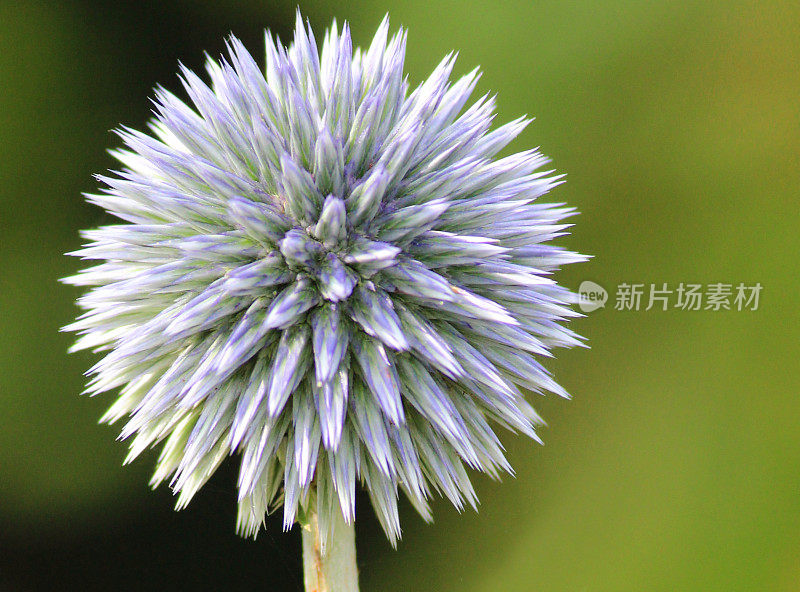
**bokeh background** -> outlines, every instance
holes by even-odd
[[[569,180],[551,195],[582,211],[564,244],[595,257],[560,274],[560,281],[574,289],[586,278],[613,290],[621,282],[763,284],[758,311],[615,311],[611,305],[573,323],[592,348],[563,352],[549,364],[574,400],[541,399],[537,406],[548,421],[543,447],[507,435],[505,439],[517,476],[498,484],[476,475],[481,511],[458,515],[445,501],[434,504],[436,523],[426,526],[406,503],[403,508],[404,538],[396,552],[389,548],[364,498],[359,505],[358,540],[362,590],[513,591],[800,591],[800,419],[798,330],[800,175],[800,7],[796,1],[552,1],[416,0],[404,3],[326,2],[300,4],[319,34],[333,17],[350,22],[356,43],[365,45],[385,12],[410,31],[407,66],[412,82],[421,81],[448,50],[460,49],[458,74],[480,64],[485,71],[478,90],[499,92],[499,122],[527,113],[538,117],[512,148],[540,145]],[[185,511],[173,513],[171,491],[147,489],[153,455],[124,468],[125,444],[115,441],[117,429],[95,424],[111,399],[78,397],[92,355],[66,355],[72,337],[57,331],[74,316],[76,291],[56,283],[80,265],[61,254],[79,247],[78,230],[108,221],[100,211],[85,204],[79,193],[96,189],[92,175],[115,165],[105,150],[118,144],[110,130],[122,123],[141,129],[150,115],[150,93],[156,82],[178,92],[177,60],[200,70],[204,52],[222,53],[224,36],[232,31],[260,56],[265,26],[289,40],[296,6],[291,2],[214,0],[4,1],[0,2],[0,590],[300,590],[299,534],[283,532],[275,519],[254,543],[235,536],[235,467],[230,462]]]

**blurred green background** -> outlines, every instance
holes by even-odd
[[[404,539],[395,553],[386,543],[364,498],[360,499],[358,537],[362,590],[513,591],[800,591],[800,399],[798,391],[800,164],[800,5],[795,1],[607,2],[505,2],[420,0],[382,4],[359,0],[344,4],[328,1],[300,4],[320,36],[333,17],[350,22],[356,43],[365,45],[385,12],[409,30],[407,68],[413,84],[421,80],[447,51],[460,49],[458,74],[480,64],[485,72],[478,90],[499,93],[499,122],[527,113],[538,117],[512,148],[542,147],[569,180],[550,196],[582,211],[564,244],[596,258],[560,273],[561,282],[575,289],[588,278],[611,291],[611,304],[572,325],[590,339],[591,350],[563,351],[549,364],[574,400],[542,399],[537,405],[548,422],[543,447],[505,435],[516,476],[498,484],[476,475],[481,511],[459,515],[445,502],[435,503],[435,524],[428,526],[404,505]],[[273,520],[255,543],[235,536],[235,466],[226,467],[184,512],[175,514],[169,489],[147,489],[153,456],[121,468],[126,445],[115,441],[117,429],[95,425],[111,398],[79,398],[91,355],[66,355],[71,338],[57,331],[75,315],[75,291],[56,282],[80,266],[61,254],[79,247],[78,230],[109,221],[101,211],[85,205],[79,193],[96,189],[91,175],[115,165],[105,150],[118,144],[109,130],[122,123],[141,129],[149,116],[151,89],[157,82],[178,91],[177,61],[199,70],[205,51],[219,55],[231,30],[258,56],[265,26],[289,40],[295,4],[257,1],[0,1],[0,508],[0,590],[76,589],[300,590],[299,536]],[[615,311],[613,290],[621,283],[762,283],[758,311]]]

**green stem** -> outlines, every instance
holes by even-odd
[[[339,512],[332,512],[332,523],[326,547],[322,547],[317,514],[313,510],[306,515],[307,520],[302,529],[302,539],[305,592],[358,592],[358,575],[356,563],[355,536],[354,525],[345,523]]]

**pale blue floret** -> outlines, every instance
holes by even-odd
[[[460,508],[477,502],[464,466],[493,475],[511,471],[491,422],[539,440],[534,427],[542,422],[520,390],[567,395],[538,361],[554,348],[580,345],[580,338],[561,324],[573,315],[571,293],[551,280],[552,271],[585,258],[548,243],[564,233],[571,208],[536,201],[562,180],[540,169],[548,160],[535,150],[495,158],[530,122],[524,117],[491,131],[495,101],[487,95],[464,109],[479,77],[477,69],[451,84],[455,55],[448,55],[421,86],[410,92],[403,72],[406,32],[389,37],[385,18],[368,50],[353,49],[348,27],[331,26],[319,52],[313,34],[298,15],[294,41],[287,49],[266,34],[266,65],[263,71],[235,37],[228,40],[228,57],[206,63],[210,85],[182,66],[181,77],[192,106],[159,87],[149,135],[125,128],[118,132],[126,148],[113,152],[124,168],[100,179],[107,188],[86,198],[125,222],[82,233],[89,243],[74,255],[100,262],[65,281],[92,288],[77,302],[86,312],[67,328],[81,335],[73,349],[92,349],[106,354],[90,371],[89,394],[119,389],[119,396],[102,419],[110,423],[128,417],[121,437],[131,439],[129,461],[153,444],[163,443],[152,485],[169,479],[182,508],[230,454],[240,454],[238,529],[254,536],[270,509],[283,505],[284,525],[291,527],[302,508],[315,504],[324,537],[333,511],[353,521],[356,483],[362,482],[391,541],[400,536],[397,495],[401,489],[426,520],[431,518],[426,500],[437,491]]]

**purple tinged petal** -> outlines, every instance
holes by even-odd
[[[301,279],[283,291],[271,302],[264,325],[269,328],[279,328],[284,329],[298,322],[304,313],[319,304],[319,295],[307,279]]]
[[[350,244],[347,252],[343,259],[345,263],[352,266],[360,272],[362,276],[370,277],[380,270],[390,267],[397,262],[396,256],[402,252],[400,248],[385,242],[373,241],[359,237]]]
[[[284,331],[281,336],[274,358],[270,374],[269,387],[267,398],[267,408],[270,416],[275,417],[283,408],[288,398],[297,387],[307,371],[311,358],[309,348],[307,343],[310,331],[306,325],[296,325]]]
[[[321,264],[317,275],[320,293],[324,299],[334,302],[342,301],[348,298],[352,292],[357,282],[355,274],[343,264],[339,258],[333,253],[329,253]]]
[[[250,200],[240,196],[233,196],[228,203],[228,208],[231,216],[236,224],[256,240],[261,241],[267,240],[276,243],[292,226],[291,221],[274,207],[264,203]]]
[[[335,454],[327,455],[334,489],[339,499],[339,504],[346,522],[351,523],[355,517],[355,488],[357,468],[356,451],[358,444],[350,429],[345,427],[342,432],[339,444]]]
[[[249,378],[247,386],[238,401],[232,425],[231,442],[231,451],[237,450],[245,435],[250,428],[261,403],[266,395],[269,385],[269,369],[266,355],[258,355]]]
[[[362,372],[363,377],[379,406],[392,424],[400,424],[405,421],[403,408],[400,395],[399,381],[394,366],[382,344],[366,336],[352,340],[352,347]]]
[[[385,476],[394,476],[394,469],[391,457],[391,445],[381,409],[376,405],[372,394],[368,392],[361,381],[355,380],[351,386],[350,409],[357,429],[358,437],[362,441],[367,452]]]
[[[382,291],[376,291],[361,284],[356,290],[351,305],[351,316],[361,327],[366,333],[378,339],[393,350],[403,351],[408,349],[409,345],[393,307],[391,299]]]
[[[420,362],[412,358],[400,359],[398,364],[403,383],[407,388],[405,395],[406,399],[458,450],[459,454],[474,466],[478,463],[476,454],[470,442],[470,437],[463,420],[447,394]]]
[[[323,199],[316,187],[310,174],[299,166],[289,155],[285,154],[281,156],[282,183],[285,211],[298,221],[307,224],[316,219],[323,203]]]
[[[325,201],[321,215],[314,229],[314,236],[320,240],[327,246],[334,246],[345,238],[346,228],[346,210],[345,203],[340,199],[332,195],[328,195]]]
[[[297,229],[294,229],[289,231],[279,243],[280,251],[290,266],[308,267],[321,257],[323,250],[322,244],[312,239],[304,232]]]
[[[339,307],[335,304],[325,303],[314,311],[310,317],[315,364],[316,382],[318,386],[330,381],[339,367],[346,352],[349,340],[349,332],[341,320]]]
[[[320,446],[320,429],[319,418],[316,412],[312,397],[308,389],[304,388],[295,394],[292,403],[292,413],[294,428],[294,456],[293,461],[297,468],[298,484],[300,488],[305,488],[311,483],[317,463],[317,459]]]
[[[446,278],[428,269],[418,261],[406,259],[400,261],[395,265],[386,269],[382,273],[382,277],[388,280],[400,293],[428,300],[439,301],[452,301],[456,299],[454,288]]]
[[[444,324],[439,324],[439,335],[447,342],[458,361],[470,378],[489,387],[498,394],[513,400],[519,394],[516,388],[504,378],[490,360],[468,342],[458,331]]]
[[[263,321],[266,315],[266,304],[264,300],[258,299],[245,312],[235,326],[229,338],[216,358],[211,370],[221,374],[232,368],[237,368],[251,357],[266,344],[270,329],[265,327]]]
[[[348,213],[348,218],[353,225],[358,226],[373,219],[380,209],[387,186],[391,178],[389,174],[382,165],[376,165],[370,172],[367,177],[357,184],[345,201]]]
[[[319,190],[324,194],[342,195],[344,187],[344,173],[345,167],[343,150],[340,142],[335,141],[325,126],[317,137],[314,150],[313,176]]]
[[[315,398],[319,415],[323,444],[326,449],[332,452],[336,452],[340,442],[345,420],[349,390],[349,369],[342,364],[330,381],[320,386],[314,385]]]
[[[438,333],[437,329],[402,304],[397,303],[395,306],[404,332],[408,339],[412,349],[425,361],[453,380],[456,380],[464,375],[465,371],[456,359],[450,346]]]
[[[383,216],[375,222],[379,229],[378,238],[383,241],[392,242],[398,242],[409,241],[432,227],[436,221],[449,207],[449,203],[443,199],[437,199],[423,204],[413,205],[396,210]]]
[[[242,296],[249,295],[256,296],[264,291],[264,289],[290,282],[296,276],[285,265],[282,259],[278,256],[270,256],[256,261],[250,264],[243,265],[230,270],[222,280],[222,288],[229,296]]]

